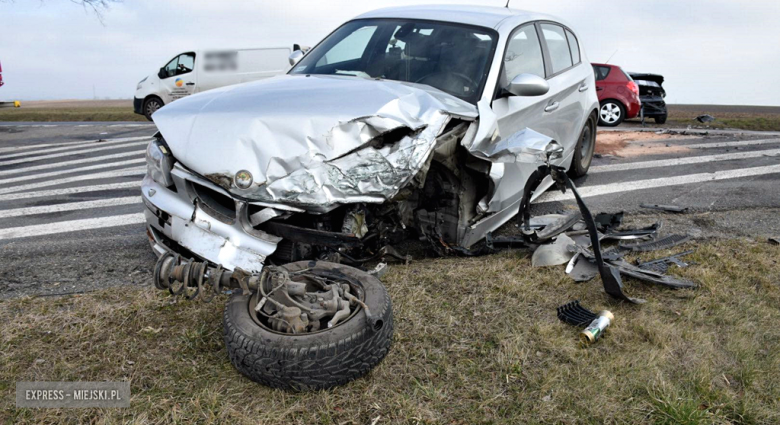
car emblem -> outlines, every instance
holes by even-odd
[[[253,181],[253,177],[252,177],[251,173],[245,170],[240,170],[242,171],[237,172],[234,179],[236,186],[241,189],[248,189],[251,185]]]

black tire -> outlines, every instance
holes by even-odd
[[[250,302],[253,297],[235,294],[230,298],[224,313],[224,337],[231,362],[240,372],[254,381],[270,387],[297,391],[325,389],[345,384],[366,374],[386,356],[391,345],[393,330],[393,320],[391,302],[386,290],[377,278],[351,267],[327,262],[316,262],[312,268],[316,271],[327,271],[340,272],[361,283],[365,294],[364,301],[373,315],[379,319],[373,327],[369,325],[363,310],[359,311],[346,321],[333,328],[314,333],[295,335],[276,333],[258,324],[250,315]],[[302,261],[285,265],[286,270],[295,271],[310,267],[311,262]]]
[[[667,115],[665,115],[661,116],[655,117],[655,122],[658,124],[665,124],[667,121]]]
[[[621,102],[614,100],[606,100],[601,103],[599,111],[599,125],[603,126],[612,127],[618,126],[620,124],[625,120],[626,110]]]
[[[590,116],[581,132],[575,148],[569,173],[572,177],[581,177],[587,174],[595,151],[596,139],[596,133],[595,116]]]
[[[151,96],[144,101],[143,108],[143,112],[145,117],[150,121],[152,121],[152,117],[153,113],[163,106],[165,105],[159,97]]]

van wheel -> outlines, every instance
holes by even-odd
[[[370,322],[362,309],[338,325],[315,332],[296,334],[281,333],[267,327],[255,311],[259,296],[243,295],[240,290],[230,298],[224,313],[224,336],[229,357],[235,368],[253,381],[275,388],[296,391],[319,390],[345,384],[366,374],[386,356],[390,348],[393,334],[393,319],[390,299],[385,288],[376,277],[351,267],[325,262],[302,261],[282,266],[290,272],[307,270],[316,275],[341,277],[360,286],[364,299],[375,320]]]
[[[599,125],[611,127],[615,127],[622,123],[626,116],[625,107],[620,102],[609,100],[602,103],[599,112]]]
[[[580,177],[586,174],[591,164],[595,149],[596,139],[595,119],[592,115],[586,123],[583,129],[576,145],[569,174],[574,177]]]
[[[667,121],[667,115],[665,115],[661,116],[655,117],[655,122],[658,124],[665,124]]]
[[[152,116],[154,112],[155,112],[163,106],[164,106],[162,100],[156,97],[149,97],[144,103],[143,111],[146,118],[150,121],[152,121]]]

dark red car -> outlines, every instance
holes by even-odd
[[[631,77],[618,66],[614,65],[592,63],[596,80],[596,88],[600,105],[599,120],[599,125],[614,127],[620,124],[626,119],[636,118],[640,113],[641,105],[638,86]]]

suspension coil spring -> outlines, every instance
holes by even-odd
[[[179,254],[165,253],[160,257],[155,265],[153,278],[156,288],[163,290],[167,289],[171,295],[176,296],[180,295],[189,300],[193,300],[199,297],[206,302],[212,301],[230,281],[231,273],[222,269],[222,267],[209,267],[207,263],[195,261],[191,259],[182,259]]]

